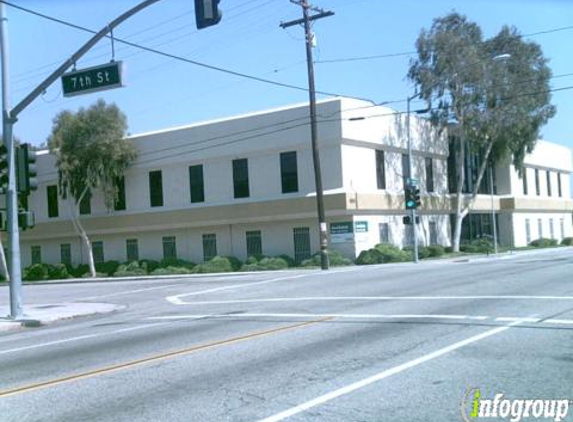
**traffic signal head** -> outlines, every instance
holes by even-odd
[[[36,152],[30,149],[30,144],[23,144],[16,150],[17,166],[17,186],[18,192],[28,195],[30,191],[34,191],[38,189],[36,156]]]
[[[414,200],[416,204],[416,208],[422,205],[421,204],[420,190],[418,187],[414,187],[413,190],[413,194]]]
[[[219,10],[218,5],[220,0],[195,0],[195,11],[197,28],[201,29],[218,24],[222,17],[222,12]]]
[[[408,210],[417,209],[421,204],[420,189],[416,186],[408,185],[405,189],[405,208]]]
[[[8,183],[9,172],[8,167],[8,159],[7,150],[4,144],[0,144],[0,193],[4,193],[7,191]]]

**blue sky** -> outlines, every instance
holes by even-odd
[[[555,76],[551,81],[552,88],[573,87],[573,2],[569,0],[408,0],[395,1],[375,0],[318,0],[313,4],[335,12],[334,16],[317,21],[314,26],[317,43],[315,50],[317,90],[370,99],[377,102],[402,100],[413,93],[413,87],[405,77],[412,51],[420,30],[430,26],[434,18],[455,10],[464,14],[481,26],[486,37],[494,35],[504,24],[516,26],[523,35],[567,27],[571,28],[527,37],[541,45]],[[54,84],[20,115],[14,131],[22,141],[37,144],[45,141],[51,131],[52,119],[59,111],[87,106],[100,98],[116,103],[128,116],[129,132],[133,134],[300,102],[308,101],[308,93],[252,81],[117,44],[115,60],[123,60],[127,67],[125,88],[72,98],[62,98],[60,82]],[[195,28],[193,0],[162,0],[129,20],[115,31],[115,36],[179,56],[244,73],[302,87],[307,87],[303,33],[300,27],[281,29],[279,23],[300,17],[300,9],[288,0],[220,0],[224,15],[220,25],[199,31]],[[23,12],[8,6],[12,105],[17,103],[91,36],[85,33]],[[15,4],[92,29],[98,30],[125,10],[137,4],[139,0],[13,0]],[[542,130],[543,138],[573,148],[571,121],[573,114],[573,89],[553,93],[553,102],[557,107],[557,115]],[[110,40],[104,40],[76,64],[79,69],[111,61]],[[392,56],[340,62],[331,60],[377,56]],[[395,110],[405,110],[406,102],[392,103]]]

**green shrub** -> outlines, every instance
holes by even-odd
[[[288,268],[291,268],[296,267],[296,263],[294,259],[288,255],[284,254],[282,254],[277,256],[277,258],[279,258],[283,260],[287,263]]]
[[[472,253],[488,253],[494,251],[494,246],[492,241],[488,237],[484,237],[479,239],[475,239],[470,242],[460,246],[460,250],[463,252]]]
[[[197,265],[193,263],[182,259],[176,258],[163,258],[158,265],[159,268],[178,267],[182,267],[190,270]],[[148,268],[150,272],[156,271],[154,270],[158,268],[155,268],[152,270]]]
[[[78,266],[74,268],[70,266],[69,273],[70,274],[75,278],[81,278],[85,273],[89,273],[89,265],[87,264],[79,264]]]
[[[444,255],[445,253],[445,249],[443,246],[439,245],[431,245],[427,247],[428,254],[429,252],[429,257],[439,257]]]
[[[430,257],[430,252],[428,248],[424,246],[419,246],[418,251],[418,258],[421,259],[425,259],[429,257]],[[402,251],[407,253],[411,255],[413,258],[414,251],[414,247],[410,246],[402,248]]]
[[[169,275],[186,274],[190,274],[194,271],[193,270],[186,267],[181,267],[169,266],[165,268],[158,268],[154,270],[151,274],[152,275]]]
[[[533,240],[529,245],[537,248],[541,248],[552,247],[557,246],[558,243],[556,239],[540,238],[539,239]]]
[[[412,261],[412,253],[408,250],[402,250],[394,245],[386,244],[378,244],[373,248],[366,251],[362,251],[356,261],[356,264],[361,265],[369,265],[383,263]]]
[[[158,261],[152,260],[144,259],[139,261],[139,266],[146,269],[148,273],[152,272],[156,269],[160,267],[160,263]]]
[[[35,281],[44,280],[48,279],[48,269],[47,265],[39,263],[40,264],[34,264],[24,269],[23,276],[24,280],[29,281]]]
[[[112,276],[117,270],[120,264],[118,261],[113,260],[109,261],[106,261],[102,263],[95,263],[96,273],[102,273],[107,275],[108,276]]]
[[[99,278],[103,278],[108,277],[108,275],[104,273],[98,272],[96,270],[96,277]],[[80,277],[82,278],[91,278],[91,275],[89,271],[87,272]]]
[[[233,271],[239,271],[243,265],[243,262],[241,261],[237,258],[233,256],[225,256],[225,258],[230,262]]]
[[[55,280],[66,279],[70,277],[66,265],[62,264],[57,264],[55,265],[48,265],[48,278],[51,280]]]
[[[288,263],[284,259],[277,257],[266,257],[255,263],[242,265],[241,271],[265,271],[282,270],[288,268]]]
[[[228,272],[232,272],[233,268],[231,263],[228,258],[216,256],[209,261],[205,263],[198,265],[193,268],[192,273],[209,273]]]
[[[453,253],[453,247],[451,246],[447,246],[449,247],[445,247],[445,253]]]
[[[562,239],[561,244],[561,245],[568,246],[573,246],[573,237],[566,237]]]
[[[353,261],[343,256],[338,250],[328,250],[329,266],[344,266],[353,265]],[[301,264],[302,267],[316,267],[321,266],[321,259],[320,252],[317,252],[309,259],[302,261]]]
[[[259,260],[256,256],[250,256],[246,258],[245,265],[251,265],[256,264],[260,261]]]
[[[115,277],[121,277],[138,276],[147,275],[147,265],[144,261],[141,265],[138,261],[133,261],[126,264],[121,264],[113,275]]]

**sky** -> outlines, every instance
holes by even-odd
[[[557,108],[557,115],[541,130],[544,139],[572,148],[573,86],[573,0],[316,0],[312,5],[335,12],[334,16],[315,21],[313,26],[316,42],[314,54],[317,91],[368,99],[377,103],[389,101],[392,108],[402,112],[406,107],[405,99],[415,91],[406,77],[410,61],[414,58],[415,42],[422,28],[430,28],[433,19],[455,10],[481,26],[485,37],[492,37],[505,25],[515,26],[529,40],[540,44],[553,72],[551,88],[560,90],[553,93],[552,102]],[[58,112],[88,106],[100,98],[117,104],[127,116],[130,135],[308,101],[308,92],[260,82],[213,70],[115,42],[115,60],[122,60],[126,69],[125,87],[71,98],[62,97],[61,83],[57,81],[21,113],[14,130],[20,140],[38,145],[46,141],[52,129],[52,121]],[[198,31],[195,26],[194,2],[190,0],[162,0],[131,18],[114,31],[114,36],[179,57],[253,76],[304,88],[308,87],[303,29],[299,26],[281,29],[279,23],[302,17],[300,7],[287,0],[221,0],[222,20],[218,25]],[[88,33],[7,6],[11,104],[15,105],[91,37]],[[122,13],[137,4],[140,0],[11,0],[14,4],[89,29],[98,30]],[[103,40],[75,65],[79,69],[109,62],[113,58],[110,40]]]

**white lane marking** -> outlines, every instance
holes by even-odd
[[[271,318],[333,318],[356,319],[440,319],[463,320],[486,320],[490,317],[484,316],[452,315],[438,315],[434,314],[424,315],[414,315],[408,314],[404,315],[396,314],[327,314],[305,313],[243,313],[239,314],[208,314],[200,315],[196,314],[188,315],[173,315],[150,317],[146,318],[149,320],[168,320],[189,319],[212,318],[253,318],[257,317],[262,318],[266,317]]]
[[[520,323],[521,322],[515,322],[509,325],[493,329],[450,345],[400,365],[383,371],[377,374],[328,393],[274,415],[258,421],[259,422],[278,422],[317,406],[321,405],[327,402],[365,387],[369,385],[402,372],[409,369],[442,356],[458,349],[492,336],[499,334]]]
[[[255,282],[239,284],[214,288],[193,292],[175,295],[166,297],[166,300],[174,304],[179,305],[185,305],[191,303],[185,302],[180,298],[201,295],[220,291],[231,290],[243,287],[245,287],[272,283],[280,281],[293,279],[305,277],[309,274],[300,274],[295,276],[281,277],[275,278],[273,279]]]
[[[541,321],[542,323],[561,324],[573,324],[573,320],[557,319],[549,319]]]
[[[111,335],[130,331],[134,331],[150,327],[156,327],[162,325],[169,324],[166,322],[162,322],[164,323],[159,323],[135,326],[107,332],[86,335],[74,337],[42,343],[4,350],[0,350],[0,355],[12,353],[21,351],[34,349],[46,347],[59,344],[83,340],[93,338],[102,337],[107,335]]]
[[[164,289],[171,287],[180,286],[180,284],[170,284],[168,285],[164,285],[147,288],[119,292],[102,295],[96,296],[87,297],[80,300],[92,300],[112,297],[132,294],[133,293],[137,293],[150,291]]]
[[[536,323],[540,321],[542,319],[538,318],[517,317],[499,317],[494,320],[501,322],[527,322]]]
[[[186,302],[179,299],[175,300],[171,298],[178,298],[186,296],[202,294],[229,288],[228,287],[169,297],[167,299],[173,303],[180,305],[202,305],[225,304],[265,303],[282,302],[313,301],[346,301],[350,300],[363,301],[389,301],[393,300],[400,301],[414,301],[418,300],[422,301],[441,300],[538,300],[573,300],[573,296],[358,296],[336,297],[294,297],[274,298],[226,300],[216,301],[202,301]],[[234,286],[235,287],[265,283],[264,282],[253,283]],[[270,280],[265,282],[271,282]]]

